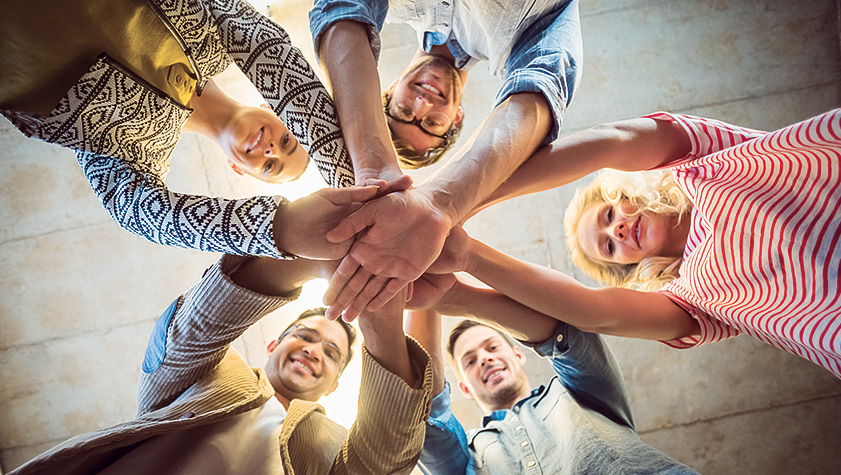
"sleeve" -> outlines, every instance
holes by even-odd
[[[693,293],[682,278],[678,278],[656,291],[663,294],[687,312],[694,319],[700,324],[700,334],[661,342],[675,349],[687,349],[696,347],[701,345],[720,341],[740,335],[741,331],[717,319],[710,316],[692,303],[692,297]]]
[[[643,116],[643,117],[677,123],[685,130],[691,141],[691,150],[687,156],[665,165],[661,168],[687,168],[699,165],[696,160],[706,156],[767,134],[767,132],[737,126],[713,119],[709,119],[683,114],[672,114],[664,112],[657,112]]]
[[[300,289],[286,296],[265,296],[238,286],[227,277],[249,258],[225,255],[213,266],[207,270],[200,281],[190,290],[176,299],[158,320],[151,335],[142,366],[138,392],[138,416],[169,404],[185,390],[213,370],[227,354],[230,344],[259,319],[298,297]]]
[[[292,46],[288,35],[278,24],[256,11],[245,1],[229,2],[212,3],[213,14],[217,21],[219,37],[225,49],[242,71],[254,85],[281,120],[311,156],[327,184],[332,187],[343,187],[354,185],[353,167],[342,134],[332,98],[298,48]]]
[[[450,389],[449,382],[445,382],[445,389],[433,399],[429,418],[427,425],[423,448],[421,453],[419,467],[424,474],[473,474],[474,472],[465,431],[463,427],[454,415],[451,408]]]
[[[600,335],[582,331],[563,322],[559,322],[554,337],[542,343],[527,345],[533,348],[539,355],[550,358],[553,367],[561,382],[579,403],[600,413],[619,424],[635,429],[624,381],[621,375],[618,363]]]
[[[362,378],[358,400],[358,415],[334,463],[331,473],[337,474],[354,473],[409,473],[416,466],[424,441],[425,422],[428,418],[432,386],[432,361],[424,349],[413,339],[406,337],[410,358],[422,377],[421,387],[415,390],[397,376],[387,371],[373,359],[363,345],[362,358]]]
[[[552,127],[542,145],[550,143],[558,138],[565,114],[580,80],[580,69],[582,64],[583,50],[577,1],[573,0],[564,8],[537,21],[521,34],[513,48],[506,64],[503,82],[495,101],[494,108],[514,93],[534,92],[543,94],[550,106],[553,117]]]
[[[388,0],[316,0],[309,14],[310,28],[314,44],[314,50],[318,56],[321,37],[331,25],[339,21],[355,21],[366,25],[373,55],[377,61],[381,48],[379,33],[382,29],[388,10]]]
[[[136,163],[88,152],[78,151],[76,155],[79,163],[94,192],[117,223],[125,229],[158,244],[239,255],[249,255],[279,258],[289,258],[293,256],[278,251],[275,247],[272,222],[278,206],[286,202],[282,198],[263,196],[236,200],[184,194],[171,192],[159,177],[142,171]]]

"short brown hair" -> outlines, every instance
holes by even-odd
[[[411,169],[419,169],[436,163],[442,158],[445,153],[453,147],[463,127],[463,115],[462,120],[453,122],[439,146],[430,148],[423,153],[417,151],[404,139],[396,137],[389,126],[389,130],[393,144],[397,153],[400,164],[402,168]],[[382,103],[384,108],[387,108],[393,96],[392,87],[382,92]]]

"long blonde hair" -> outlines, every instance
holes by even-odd
[[[605,170],[596,176],[592,184],[584,188],[579,188],[567,208],[564,221],[568,246],[571,252],[573,263],[589,276],[606,285],[651,291],[659,288],[677,277],[682,258],[651,256],[635,264],[621,264],[604,262],[591,259],[583,252],[578,234],[578,227],[582,214],[596,203],[606,203],[616,205],[627,199],[640,212],[645,211],[673,216],[676,223],[683,216],[691,211],[692,203],[679,187],[669,172],[622,172],[614,170]]]

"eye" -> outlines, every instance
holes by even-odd
[[[330,346],[327,346],[325,350],[325,354],[330,360],[334,362],[338,362],[338,353],[335,349]]]
[[[268,160],[263,164],[262,174],[267,175],[271,174],[272,171],[274,167],[275,160]]]
[[[611,221],[612,222],[614,214],[614,211],[612,206],[609,206],[607,212],[606,217],[608,225]]]
[[[396,108],[399,118],[403,119],[408,120],[413,116],[413,111],[409,108],[404,105],[398,103]]]
[[[609,256],[612,256],[615,250],[615,245],[613,241],[612,240],[608,240],[606,246],[606,251]]]
[[[291,138],[289,132],[285,133],[281,140],[281,146],[282,148],[287,146],[287,145],[291,140]]]
[[[464,365],[465,368],[468,368],[472,366],[474,362],[474,360],[472,359],[470,360],[468,360]]]
[[[307,331],[302,331],[298,333],[298,337],[299,339],[308,343],[314,343],[316,340],[314,336],[311,332]]]

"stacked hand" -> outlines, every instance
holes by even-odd
[[[334,318],[344,311],[345,319],[353,319],[364,310],[376,310],[392,299],[400,290],[423,274],[438,256],[450,229],[451,223],[432,203],[423,193],[415,189],[388,194],[370,202],[343,221],[326,235],[327,241],[334,243],[344,242],[356,236],[354,243],[330,281],[329,289],[324,299],[329,306],[327,315]]]

